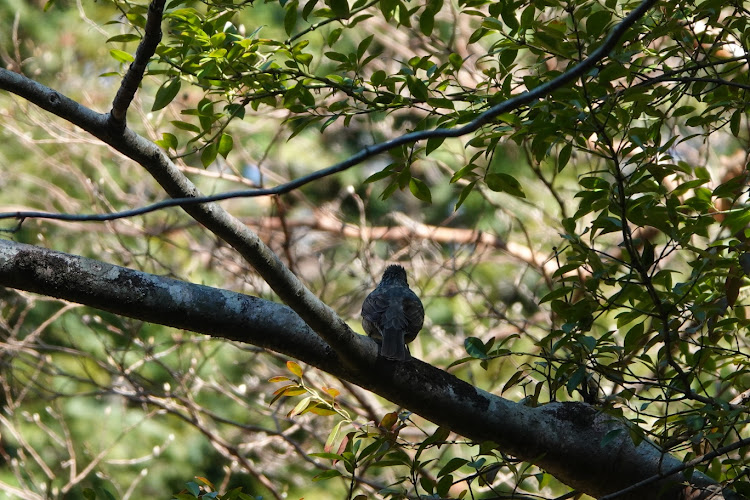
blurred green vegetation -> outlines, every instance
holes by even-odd
[[[667,87],[645,73],[662,63],[664,72],[695,70],[682,38],[724,47],[741,40],[742,15],[727,15],[727,30],[698,37],[690,20],[668,3],[629,33],[613,55],[575,85],[490,124],[471,137],[400,148],[281,197],[228,200],[222,205],[266,240],[314,292],[360,332],[359,309],[387,261],[403,261],[427,311],[426,328],[411,347],[412,354],[486,390],[529,405],[585,400],[640,424],[643,434],[686,459],[715,448],[747,429],[740,415],[725,405],[748,389],[744,295],[728,308],[732,275],[746,253],[744,195],[720,186],[744,170],[747,135],[747,70],[707,50],[703,61],[734,85]],[[342,391],[337,403],[353,416],[288,415],[300,397],[283,397],[272,405],[275,376],[289,376],[287,358],[249,346],[219,341],[30,294],[2,290],[1,356],[0,485],[27,493],[28,498],[90,498],[87,489],[105,489],[116,498],[171,498],[199,475],[226,492],[236,487],[263,497],[345,498],[350,486],[342,465],[309,454],[323,451],[332,428],[343,425],[330,451],[362,458],[355,471],[369,496],[433,491],[458,497],[472,484],[476,498],[510,491],[555,497],[569,491],[537,466],[519,463],[490,446],[446,436],[415,459],[426,438],[443,432],[413,414],[401,413],[399,439],[376,426],[397,407],[306,367],[304,383],[317,394]],[[365,10],[363,2],[179,2],[169,2],[163,42],[129,112],[128,125],[162,145],[204,193],[280,184],[342,160],[370,145],[411,131],[460,125],[495,103],[553,78],[596,47],[602,34],[629,5],[619,2],[524,2],[379,2]],[[144,205],[166,197],[147,172],[74,127],[5,92],[0,95],[0,204],[3,212],[28,209],[100,214]],[[114,35],[141,34],[146,2],[0,1],[0,63],[105,113],[127,67],[109,51],[134,52],[138,41],[106,43]],[[273,299],[275,294],[239,256],[177,208],[101,225],[27,220],[14,239],[154,273]],[[169,78],[180,79],[180,90],[166,106],[152,109]],[[709,470],[718,480],[731,481],[741,475],[729,459]],[[664,324],[683,341],[671,354],[664,347]],[[716,400],[716,408],[682,397],[689,388]],[[336,11],[361,8],[371,17],[340,20]],[[672,355],[689,377],[687,388],[665,360]],[[646,286],[662,299],[669,321],[664,322]],[[230,61],[231,49],[242,42],[249,53]],[[219,152],[223,136],[232,137],[231,151]],[[623,222],[638,230],[623,242]],[[660,44],[675,59],[658,59]],[[313,482],[316,473],[337,477]]]

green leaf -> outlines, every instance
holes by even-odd
[[[166,82],[157,90],[151,111],[156,111],[162,109],[172,102],[178,93],[181,87],[181,81],[178,77],[174,77]]]
[[[192,481],[186,483],[186,489],[192,494],[196,497],[198,497],[200,493],[200,488],[198,484]]]
[[[364,39],[360,42],[357,48],[357,60],[359,60],[363,57],[370,45],[375,35],[370,35]]]
[[[98,487],[97,490],[100,494],[99,496],[104,500],[116,500],[113,494],[108,490],[104,488]]]
[[[241,104],[237,103],[228,104],[225,108],[225,112],[232,116],[230,117],[236,118],[242,120],[245,116],[245,107]]]
[[[408,75],[406,80],[408,88],[412,96],[416,99],[422,101],[426,101],[428,97],[428,90],[426,84],[420,79],[412,75]]]
[[[733,234],[746,228],[750,223],[750,209],[737,209],[739,210],[734,210],[727,214],[725,218],[722,222],[722,226],[729,228],[730,232]]]
[[[478,338],[474,337],[467,337],[464,341],[464,345],[465,349],[469,355],[476,359],[488,359],[488,357],[485,344]]]
[[[504,385],[501,391],[501,394],[510,388],[518,384],[518,382],[526,377],[526,373],[520,369],[512,375]]]
[[[539,301],[540,304],[556,299],[562,298],[569,293],[571,293],[575,288],[567,286],[562,286],[551,291],[542,297]]]
[[[498,192],[504,192],[521,198],[525,198],[525,194],[519,182],[513,177],[507,174],[501,173],[489,173],[485,178],[485,182],[489,189]]]
[[[303,6],[302,15],[303,20],[307,20],[317,4],[317,0],[308,0],[304,7]]]
[[[220,138],[218,145],[218,152],[222,157],[226,158],[233,148],[233,138],[228,134],[223,133]]]
[[[434,13],[428,10],[424,10],[419,18],[419,23],[420,31],[426,36],[430,36],[434,28],[434,22],[435,20]]]
[[[287,415],[287,417],[292,417],[306,412],[307,409],[311,402],[311,395],[301,399],[295,406]]]
[[[436,492],[439,497],[444,498],[449,497],[450,490],[454,483],[454,479],[452,475],[448,474],[441,477],[436,486]]]
[[[162,133],[162,139],[154,142],[161,147],[166,150],[172,149],[176,150],[178,146],[178,141],[175,135],[168,133]]]
[[[586,189],[592,190],[605,191],[609,191],[610,187],[610,183],[600,177],[592,176],[587,176],[579,178],[579,184]]]
[[[440,137],[434,137],[427,140],[425,147],[425,155],[428,155],[442,145],[445,139],[446,138]]]
[[[331,31],[327,38],[327,42],[328,46],[332,46],[339,38],[343,30],[342,28],[336,28],[332,30]]]
[[[170,123],[177,128],[183,130],[195,133],[200,133],[200,128],[190,123],[182,121],[171,121]]]
[[[362,182],[366,184],[371,183],[376,181],[384,179],[393,175],[393,171],[388,168],[375,173],[370,176]]]
[[[135,41],[138,41],[142,38],[137,35],[132,33],[128,34],[122,34],[111,37],[105,43],[123,43]]]
[[[438,13],[442,8],[444,4],[444,0],[428,0],[424,11],[428,11],[434,14]]]
[[[342,476],[340,472],[336,469],[330,469],[314,476],[312,479],[315,482],[329,479]]]
[[[191,500],[195,498],[196,498],[196,496],[186,493],[180,493],[173,497],[177,500]]]
[[[500,61],[501,65],[505,68],[509,68],[513,63],[517,57],[518,51],[514,49],[509,49],[507,50],[503,50],[500,54]]]
[[[750,497],[750,482],[734,479],[731,484],[732,489],[741,495],[745,497]]]
[[[335,461],[341,461],[346,460],[344,456],[338,454],[327,452],[317,452],[308,454],[313,457],[327,459]]]
[[[128,64],[134,61],[134,57],[129,53],[121,50],[115,49],[111,49],[109,52],[112,57],[117,61],[124,64]]]
[[[347,0],[327,0],[326,2],[329,6],[337,18],[344,19],[348,18],[350,14],[350,10],[349,5]]]
[[[433,444],[438,443],[438,449],[441,443],[445,442],[449,436],[451,431],[448,428],[440,426],[435,430],[436,431],[422,442],[428,444]]]
[[[217,155],[217,151],[218,149],[216,143],[211,143],[206,146],[203,150],[201,154],[201,162],[204,168],[206,168],[212,164],[215,160]]]
[[[376,70],[372,75],[370,81],[373,86],[378,87],[382,85],[385,80],[387,76],[384,70]]]
[[[435,107],[435,108],[454,109],[454,104],[453,100],[447,98],[435,97],[429,97],[426,101],[428,105]]]
[[[313,59],[313,58],[312,54],[306,53],[302,53],[300,54],[296,54],[295,57],[295,61],[296,61],[304,66],[309,66]]]
[[[296,0],[290,3],[286,8],[286,11],[284,19],[284,28],[287,35],[291,36],[293,32],[296,25],[298,15],[297,11],[298,3]]]
[[[739,256],[739,262],[746,276],[750,276],[750,254],[749,252],[745,252]]]
[[[398,18],[398,22],[405,27],[410,28],[411,26],[411,22],[410,15],[411,17],[410,9],[403,3],[399,1]]]
[[[673,117],[683,116],[681,115],[689,114],[695,111],[695,107],[687,105],[688,106],[683,106],[676,108],[672,114]]]
[[[505,6],[501,12],[501,16],[506,25],[510,28],[512,35],[516,32],[520,26],[518,21],[515,16],[516,10],[514,2],[507,2]]]
[[[457,211],[465,201],[469,194],[471,194],[476,183],[476,181],[473,181],[464,187],[459,195],[458,199],[454,208]]]
[[[334,61],[344,63],[348,62],[348,60],[347,56],[341,53],[336,52],[332,51],[328,51],[330,52],[325,52],[324,55],[328,58]]]
[[[468,460],[458,457],[454,457],[447,462],[440,470],[437,475],[437,477],[441,477],[451,473],[457,470],[468,463]]]
[[[451,53],[448,58],[450,63],[454,70],[457,70],[461,68],[463,64],[463,59],[459,54],[455,53]]]
[[[730,130],[732,134],[736,137],[738,137],[740,132],[741,119],[743,114],[742,109],[737,109],[732,115],[730,119]]]
[[[452,178],[450,179],[450,183],[454,183],[463,178],[467,176],[470,178],[476,178],[476,174],[472,171],[480,167],[478,165],[473,163],[469,163],[463,167],[453,174]]]
[[[586,335],[578,336],[578,341],[583,345],[586,350],[590,353],[594,352],[597,342],[595,338]]]
[[[398,5],[398,0],[381,0],[379,3],[380,9],[383,16],[386,21],[391,21],[394,15],[396,9]]]
[[[330,451],[333,447],[338,437],[339,432],[343,421],[338,421],[334,426],[329,434],[329,435],[324,446],[324,450],[328,453],[330,453]]]
[[[535,19],[535,7],[532,3],[526,7],[521,15],[520,28],[525,29],[531,29],[533,23]]]
[[[586,370],[584,366],[580,366],[568,379],[565,385],[567,390],[568,394],[572,394],[575,389],[580,387],[584,382],[585,384]]]
[[[572,150],[572,145],[573,144],[569,143],[562,147],[558,155],[557,169],[559,173],[562,171],[569,161],[571,156]]]
[[[712,197],[721,198],[732,198],[736,196],[741,188],[745,185],[745,176],[738,176],[732,178],[716,187],[712,193]]]
[[[212,47],[222,47],[224,44],[226,40],[227,34],[224,32],[218,32],[211,36],[210,41],[210,43]]]
[[[610,10],[601,10],[591,14],[586,21],[586,30],[589,36],[595,38],[600,36],[604,31],[610,22],[612,15]]]
[[[470,35],[468,43],[469,45],[475,43],[479,40],[485,36],[489,34],[489,30],[483,27],[480,27],[480,28],[476,30]]]
[[[426,184],[420,180],[412,177],[409,182],[409,188],[413,195],[419,199],[428,203],[432,203],[431,195],[430,191]]]

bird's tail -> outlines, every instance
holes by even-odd
[[[383,319],[381,355],[387,359],[403,361],[407,358],[407,353],[405,345],[405,331],[407,327],[407,322],[403,306],[402,301],[394,301],[383,314]]]
[[[385,328],[382,332],[382,338],[381,355],[386,358],[393,360],[404,361],[407,357],[404,339],[404,333],[403,329],[391,328]]]

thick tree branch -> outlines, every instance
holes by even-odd
[[[567,484],[594,496],[616,493],[642,481],[645,486],[617,497],[624,499],[676,499],[687,492],[697,499],[719,491],[719,487],[700,473],[693,473],[688,486],[681,486],[683,464],[673,456],[662,453],[648,440],[634,446],[624,425],[591,406],[580,403],[553,403],[537,408],[526,407],[485,392],[443,371],[415,359],[405,363],[393,363],[377,358],[375,343],[367,337],[352,335],[353,341],[373,362],[367,371],[351,369],[288,307],[250,296],[162,277],[37,247],[0,240],[0,285],[39,293],[85,304],[121,315],[268,348],[291,356],[376,393],[472,440],[496,442],[504,452],[539,465]],[[603,438],[619,428],[620,434],[602,447]],[[724,490],[724,498],[741,498],[730,491]]]

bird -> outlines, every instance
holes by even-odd
[[[405,361],[410,355],[405,345],[413,341],[423,326],[424,318],[424,309],[421,301],[417,295],[409,288],[405,269],[399,265],[390,265],[385,270],[379,284],[365,299],[362,306],[362,325],[367,335],[379,342],[381,346],[379,355],[390,360]]]

